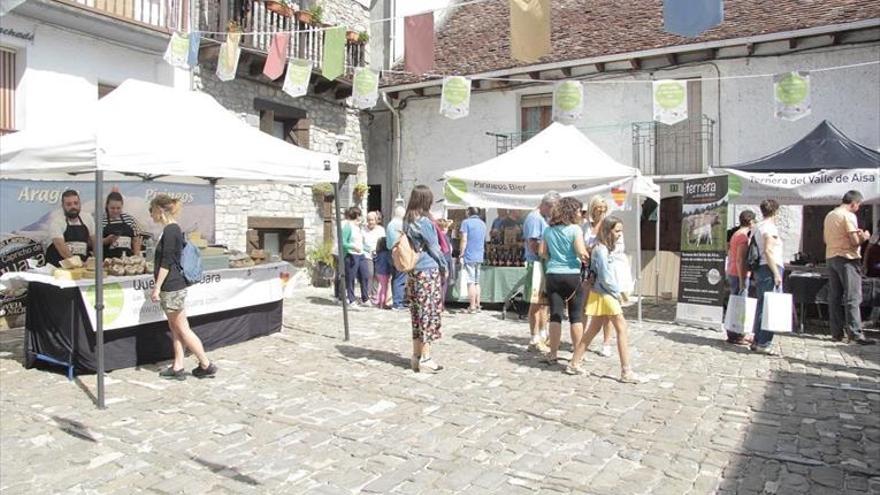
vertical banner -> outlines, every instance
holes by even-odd
[[[290,33],[285,32],[277,34],[273,37],[265,64],[264,63],[263,74],[271,80],[275,80],[282,76],[285,66],[285,62],[288,57],[288,48],[290,37]]]
[[[522,62],[533,63],[551,52],[551,15],[550,0],[509,0],[510,16],[510,35],[511,57]]]
[[[567,124],[571,124],[575,123],[581,119],[583,113],[584,99],[583,84],[576,81],[563,81],[555,85],[553,95],[552,120]]]
[[[171,36],[163,57],[166,62],[175,67],[186,69],[191,68],[188,62],[190,47],[190,40],[189,36],[174,31]]]
[[[466,117],[469,113],[469,105],[471,93],[471,85],[470,80],[462,76],[449,76],[444,79],[441,97],[441,101],[440,114],[451,119],[456,119]]]
[[[783,120],[794,121],[807,116],[811,114],[811,97],[810,76],[808,72],[790,72],[774,76],[774,86],[775,116]]]
[[[404,24],[404,52],[405,71],[420,75],[433,70],[434,64],[434,23],[433,12],[405,17]]]
[[[340,26],[328,29],[324,32],[324,42],[323,46],[324,50],[322,66],[322,75],[327,79],[332,81],[344,74],[345,54],[345,28]]]
[[[353,80],[353,89],[352,96],[354,106],[360,109],[365,109],[372,108],[376,103],[378,99],[378,94],[379,74],[368,68],[362,67],[356,69]]]
[[[663,0],[664,31],[687,37],[696,37],[705,31],[722,23],[724,18],[723,0]]]
[[[201,38],[200,33],[196,32],[192,32],[189,36],[189,48],[187,60],[187,64],[192,68],[198,66],[199,62],[199,51]]]
[[[720,329],[722,324],[724,293],[728,191],[727,176],[711,176],[684,181],[682,207],[681,257],[678,302],[676,310],[676,322]]]
[[[653,82],[653,110],[654,120],[667,125],[671,125],[687,119],[687,108],[688,106],[686,81],[670,80],[662,80]]]
[[[242,33],[232,32],[227,33],[227,40],[221,46],[218,58],[216,73],[217,77],[222,81],[230,81],[235,79],[241,51],[239,44]]]
[[[291,59],[287,65],[287,69],[282,90],[293,98],[303,96],[307,94],[312,71],[312,65],[310,61],[302,59]]]

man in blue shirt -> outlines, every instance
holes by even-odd
[[[528,280],[534,280],[532,275],[534,270],[541,268],[540,263],[536,264],[539,259],[538,253],[544,231],[548,226],[551,211],[560,199],[560,195],[554,191],[550,191],[544,195],[538,208],[529,213],[523,225],[524,257],[527,264]],[[549,352],[549,347],[545,344],[548,337],[546,329],[548,318],[548,312],[545,304],[531,303],[529,309],[529,320],[531,339],[528,349],[530,351]]]
[[[392,292],[392,310],[405,310],[404,297],[407,276],[405,272],[399,272],[396,268],[392,270],[392,280],[391,284]],[[393,248],[401,234],[403,227],[403,219],[405,212],[405,207],[397,205],[394,210],[393,218],[388,224],[386,228],[386,244],[389,250]]]
[[[486,240],[487,228],[485,223],[481,218],[479,208],[469,207],[467,211],[468,218],[463,221],[460,228],[461,238],[460,242],[461,260],[463,269],[459,276],[467,277],[469,304],[468,312],[472,313],[480,311],[480,267],[484,260],[484,247]]]

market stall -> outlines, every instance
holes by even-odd
[[[0,178],[62,179],[94,179],[96,198],[102,198],[104,180],[140,179],[148,181],[166,181],[223,184],[259,183],[295,183],[338,182],[338,163],[335,155],[305,150],[263,133],[242,121],[207,94],[176,89],[129,79],[97,103],[93,114],[61,116],[44,127],[31,126],[24,131],[0,137]],[[111,324],[110,300],[104,296],[103,243],[97,243],[95,251],[94,318],[95,367],[98,377],[98,406],[103,408],[104,328]],[[98,201],[95,210],[95,224],[100,226],[103,210]],[[39,328],[28,319],[29,331]],[[64,356],[48,356],[63,362]]]
[[[639,221],[641,214],[641,200],[651,198],[659,202],[660,191],[650,178],[642,176],[638,170],[615,161],[575,127],[554,122],[547,128],[524,143],[508,152],[479,164],[445,173],[444,195],[448,207],[508,208],[522,210],[530,210],[536,208],[545,192],[556,191],[567,197],[574,197],[586,203],[596,194],[605,195],[611,209],[624,220],[626,240],[635,239],[635,243],[627,244],[627,254],[635,258],[633,279],[638,281],[641,270],[641,249]],[[639,298],[639,313],[641,316],[641,298]]]
[[[753,161],[714,169],[712,173],[727,174],[731,201],[743,204],[757,204],[768,198],[776,199],[781,205],[821,205],[836,206],[847,191],[854,190],[861,192],[864,198],[864,208],[874,208],[874,221],[862,227],[869,228],[876,224],[878,207],[880,203],[880,152],[872,150],[850,139],[828,121],[824,121],[799,141],[784,149]],[[793,294],[794,303],[799,308],[801,325],[805,318],[807,305],[827,305],[827,277],[823,258],[819,261],[789,263],[785,266],[787,274],[786,289]],[[880,279],[865,279],[862,298],[866,305],[877,304],[877,289],[880,285]]]

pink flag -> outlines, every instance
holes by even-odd
[[[290,33],[283,32],[277,34],[273,37],[266,61],[264,66],[263,73],[265,76],[272,80],[278,79],[283,73],[288,57],[288,46],[290,38]]]
[[[405,17],[405,70],[420,75],[433,69],[434,65],[434,23],[433,12]]]

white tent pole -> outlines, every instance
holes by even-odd
[[[642,285],[641,281],[642,273],[641,234],[641,196],[636,194],[636,234],[636,252],[638,271],[636,281],[636,288],[638,300],[638,321],[642,322],[643,317],[642,308]]]
[[[95,271],[96,275],[95,286],[96,340],[97,354],[97,405],[99,409],[105,409],[104,390],[104,360],[103,297],[103,242],[102,219],[103,211],[102,207],[103,187],[103,171],[97,170],[95,176],[95,229],[94,236]]]

